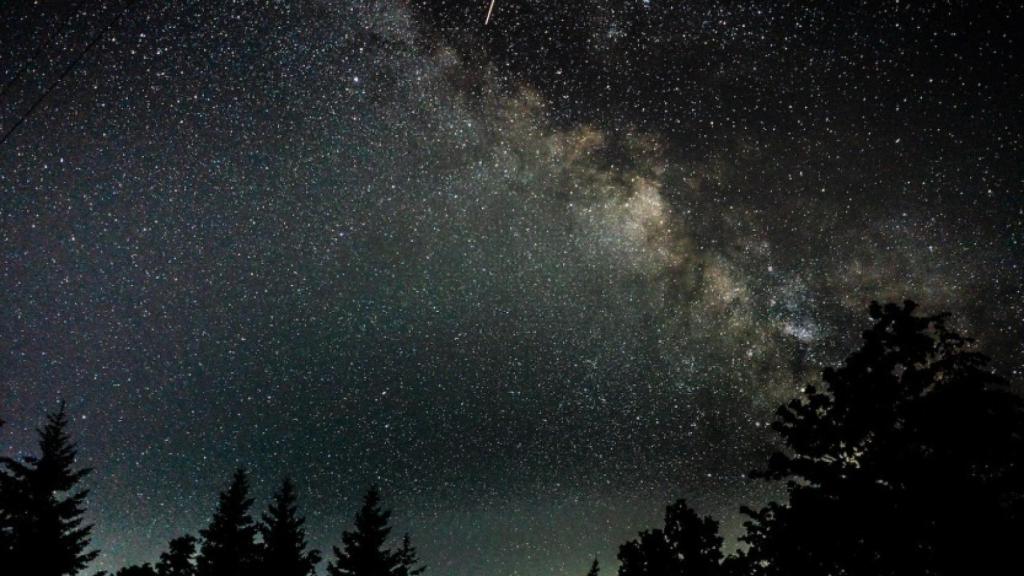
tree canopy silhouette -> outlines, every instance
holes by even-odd
[[[39,430],[39,456],[30,456],[20,460],[7,457],[0,458],[0,523],[0,564],[15,575],[50,576],[71,576],[76,574],[97,556],[98,552],[88,550],[92,526],[84,523],[85,503],[88,491],[77,487],[90,470],[75,468],[77,450],[68,432],[69,420],[62,402],[58,411],[47,415],[45,426]]]
[[[285,479],[262,519],[260,526],[263,546],[260,562],[260,573],[266,576],[308,576],[315,573],[315,568],[320,559],[320,553],[315,550],[307,550],[307,544],[303,525],[305,520],[298,515],[295,487],[290,479]]]
[[[779,408],[773,427],[784,444],[754,476],[784,484],[788,499],[757,510],[743,509],[749,518],[741,552],[724,558],[718,522],[698,515],[683,499],[665,508],[664,527],[645,531],[619,548],[619,576],[933,576],[973,574],[1002,575],[1020,572],[1016,546],[1024,528],[1024,402],[974,348],[973,342],[947,327],[947,315],[918,315],[914,302],[870,305],[871,327],[863,333],[863,344],[839,366],[824,370],[821,385],[808,386],[798,398]],[[91,527],[84,522],[86,491],[78,486],[90,470],[76,468],[77,451],[68,431],[69,420],[63,404],[39,431],[39,455],[20,458],[0,457],[0,575],[5,576],[75,576],[98,555],[89,549]],[[173,539],[157,563],[123,567],[115,576],[314,576],[321,555],[309,549],[293,483],[285,479],[258,523],[252,520],[247,473],[239,468],[220,500],[208,527],[200,531],[201,541],[188,535]],[[417,576],[423,572],[408,534],[396,543],[378,489],[366,492],[352,531],[345,531],[326,569],[329,576]],[[594,559],[587,576],[599,576],[599,562]]]
[[[387,549],[386,545],[391,531],[389,524],[390,511],[382,509],[380,505],[380,494],[377,488],[373,487],[364,495],[363,504],[355,519],[355,530],[344,532],[342,538],[343,548],[333,547],[334,560],[328,564],[327,570],[330,576],[416,576],[424,571],[425,567],[417,567],[416,553],[410,542],[408,535],[404,535],[401,547],[396,550]]]
[[[158,576],[195,576],[196,570],[194,559],[196,552],[196,538],[190,535],[185,535],[171,540],[168,546],[168,550],[162,553],[156,567]]]
[[[620,561],[619,576],[708,576],[724,574],[722,566],[721,538],[718,532],[718,523],[710,517],[701,517],[687,505],[685,500],[681,499],[666,508],[664,528],[640,532],[638,539],[630,541],[620,546],[618,557]],[[592,570],[596,570],[596,559]]]
[[[418,566],[419,563],[417,551],[411,544],[411,539],[409,535],[404,533],[401,547],[397,550],[398,565],[394,573],[397,576],[416,576],[423,573],[427,568],[423,566]]]
[[[916,305],[908,300],[902,306],[871,304],[870,315],[875,324],[863,334],[863,345],[839,367],[824,370],[822,387],[808,386],[802,397],[780,408],[773,427],[781,436],[787,451],[775,453],[759,477],[786,482],[790,500],[786,505],[774,503],[750,514],[745,541],[751,548],[743,555],[751,573],[768,575],[797,574],[1006,574],[1006,566],[1018,564],[1015,546],[1024,529],[1024,419],[1020,400],[988,366],[988,358],[972,349],[972,341],[947,328],[947,315],[915,316]]]
[[[116,572],[116,576],[157,576],[157,572],[149,563],[139,565],[135,565],[122,568]]]
[[[253,501],[248,495],[249,486],[246,472],[240,468],[235,473],[229,488],[220,494],[218,507],[209,526],[200,532],[203,541],[197,564],[197,575],[202,576],[250,576],[256,567],[259,557],[259,550],[255,540],[257,528],[249,514]]]

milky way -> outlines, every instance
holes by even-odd
[[[67,399],[84,463],[94,467],[90,503],[102,569],[154,559],[170,537],[202,527],[233,468],[251,470],[260,506],[283,474],[295,477],[316,546],[337,543],[367,485],[378,484],[434,574],[581,574],[594,554],[611,567],[618,542],[656,522],[664,505],[679,496],[724,519],[728,535],[736,536],[738,504],[763,501],[774,489],[745,478],[772,446],[772,409],[853,347],[872,299],[916,299],[928,310],[950,310],[1011,378],[1024,369],[1021,240],[1024,228],[1018,7],[993,3],[983,9],[890,3],[872,9],[836,3],[614,1],[497,3],[486,28],[487,2],[313,1],[143,2],[134,5],[0,150],[0,413],[9,423],[2,446],[15,453],[29,449],[42,413]],[[109,2],[16,4],[0,23],[0,124],[5,131],[124,4]]]

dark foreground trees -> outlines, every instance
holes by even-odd
[[[148,564],[126,567],[114,576],[228,576],[238,574],[249,576],[313,576],[320,561],[320,552],[308,548],[304,527],[304,520],[298,512],[296,491],[293,482],[285,479],[258,525],[254,523],[249,513],[253,501],[248,495],[248,479],[244,470],[237,470],[228,489],[220,494],[217,508],[209,527],[201,531],[201,547],[196,557],[196,539],[188,535],[173,540],[154,568]],[[391,528],[389,524],[390,512],[381,508],[379,491],[372,487],[364,497],[362,506],[356,516],[354,530],[343,532],[343,548],[334,548],[334,559],[327,567],[327,572],[333,576],[418,576],[426,569],[419,566],[416,552],[407,533],[394,548],[389,548]]]
[[[260,572],[261,576],[308,576],[314,574],[321,555],[315,550],[307,550],[305,531],[303,527],[305,520],[299,515],[296,503],[297,497],[294,486],[290,479],[285,479],[275,496],[267,512],[263,515],[260,530],[262,541]]]
[[[249,512],[254,501],[248,495],[249,488],[247,474],[241,469],[236,471],[228,489],[220,494],[217,508],[209,526],[201,531],[202,543],[197,564],[197,576],[249,576],[258,566],[259,550],[256,543],[257,528]]]
[[[150,564],[146,563],[146,564],[125,567],[117,571],[115,576],[157,576],[157,572],[155,570]]]
[[[157,572],[159,576],[194,576],[196,572],[194,561],[196,553],[196,539],[190,535],[185,535],[171,540],[168,546],[168,550],[162,553],[156,567]]]
[[[681,499],[666,508],[664,528],[641,532],[638,539],[622,544],[618,556],[620,561],[619,576],[716,576],[722,573],[722,540],[718,532],[718,523],[709,517],[701,517],[687,505],[686,501]]]
[[[343,532],[342,540],[343,544],[342,548],[334,547],[334,558],[327,567],[327,571],[330,576],[416,576],[424,571],[425,567],[418,567],[415,549],[411,545],[408,534],[404,536],[400,548],[393,550],[386,547],[391,529],[389,522],[391,511],[381,508],[379,491],[375,488],[371,488],[364,497],[362,506],[355,518],[355,530]]]
[[[751,576],[854,575],[888,576],[993,574],[1022,574],[1018,546],[1024,530],[1024,413],[1020,397],[1010,391],[1007,382],[988,367],[988,359],[972,349],[972,342],[948,328],[945,315],[918,316],[912,301],[901,305],[871,305],[869,312],[874,325],[863,334],[863,345],[839,367],[824,370],[821,386],[809,386],[801,397],[780,408],[773,427],[780,435],[786,450],[773,455],[765,469],[754,476],[785,483],[789,498],[756,511],[744,509],[749,518],[742,552],[722,562],[714,523],[682,508],[674,512],[685,530],[651,531],[622,546],[620,576],[688,576],[694,574],[742,574]]]
[[[802,397],[781,408],[773,428],[780,434],[788,451],[774,455],[760,477],[787,482],[789,504],[773,504],[751,514],[746,541],[751,547],[746,557],[753,574],[1005,574],[1021,570],[1017,548],[1024,526],[1024,415],[1019,397],[988,366],[988,358],[971,349],[971,341],[948,329],[945,315],[917,316],[912,301],[901,306],[872,304],[869,312],[875,324],[863,334],[863,345],[838,368],[825,370],[821,387],[808,387]]]
[[[69,422],[62,403],[58,411],[48,415],[45,426],[39,430],[39,455],[19,460],[7,457],[0,458],[0,565],[4,574],[32,576],[68,576],[76,574],[97,556],[97,552],[89,550],[91,526],[84,522],[84,503],[89,491],[80,488],[79,483],[90,471],[74,466],[77,452],[68,432]]]
[[[785,446],[755,475],[784,485],[788,499],[746,512],[750,516],[740,553],[724,558],[716,521],[698,515],[681,500],[667,508],[664,527],[646,531],[620,548],[620,576],[884,576],[998,575],[1022,573],[1017,546],[1024,531],[1024,406],[967,339],[948,329],[944,315],[920,316],[910,301],[901,305],[871,305],[872,326],[865,332],[862,346],[839,367],[825,371],[820,385],[808,387],[800,398],[780,408],[774,426]],[[0,458],[0,576],[69,576],[78,573],[96,554],[89,547],[90,527],[83,521],[85,493],[79,486],[88,471],[75,468],[76,449],[68,434],[68,419],[62,406],[40,431],[39,456],[21,459]],[[314,575],[319,553],[308,548],[294,486],[286,480],[257,524],[252,518],[247,476],[239,470],[218,500],[216,513],[199,541],[187,535],[172,541],[157,563],[126,568],[116,574],[126,576],[304,576]],[[422,572],[409,538],[392,539],[389,512],[382,507],[376,489],[366,494],[352,530],[345,532],[326,569],[331,576],[416,576]],[[590,576],[599,571],[595,560]]]

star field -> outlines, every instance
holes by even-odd
[[[768,427],[774,408],[847,353],[864,325],[868,301],[914,299],[927,310],[949,310],[1012,379],[1024,371],[1022,263],[1024,228],[1018,6],[1012,4],[699,2],[593,0],[569,3],[498,0],[488,26],[485,2],[317,0],[141,2],[136,3],[0,149],[0,399],[7,452],[26,451],[44,411],[67,399],[82,460],[94,468],[90,501],[101,570],[154,559],[171,537],[202,527],[235,466],[249,467],[260,507],[283,474],[295,477],[312,542],[323,550],[340,538],[366,485],[377,483],[433,574],[578,574],[596,554],[607,569],[620,542],[657,521],[665,504],[680,495],[723,520],[727,536],[737,535],[737,505],[763,501],[773,489],[745,478],[774,444]],[[63,3],[18,1],[0,20],[0,128],[6,131],[75,55],[124,8],[125,2]]]

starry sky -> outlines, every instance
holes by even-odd
[[[928,310],[950,310],[1012,380],[1024,370],[1024,191],[1019,30],[1024,19],[1017,2],[820,1],[499,0],[486,27],[487,0],[181,0],[10,0],[0,18],[0,127],[5,133],[104,27],[99,42],[0,148],[0,413],[8,422],[0,446],[10,454],[30,451],[42,413],[67,400],[83,463],[89,466],[98,569],[154,560],[169,538],[202,527],[235,466],[249,468],[260,507],[283,475],[294,476],[315,546],[339,542],[366,486],[378,483],[434,575],[567,575],[583,573],[594,556],[612,568],[618,543],[659,521],[664,505],[679,496],[722,520],[727,537],[739,534],[738,504],[758,504],[777,492],[745,477],[775,445],[767,424],[775,407],[854,347],[871,299],[916,299]]]

